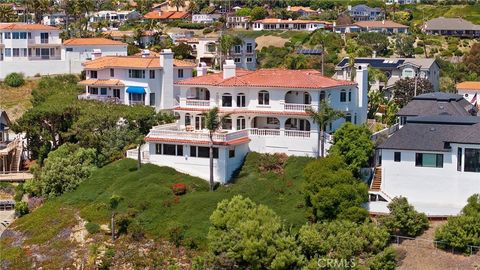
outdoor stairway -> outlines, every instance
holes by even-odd
[[[373,180],[371,184],[370,189],[372,191],[380,191],[382,179],[382,172],[381,167],[376,167],[374,173]]]

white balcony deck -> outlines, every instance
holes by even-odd
[[[186,99],[185,102],[186,106],[193,107],[210,107],[210,100],[204,100],[190,99]]]
[[[83,93],[83,94],[78,95],[78,99],[83,100],[95,100],[99,101],[116,103],[117,104],[121,103],[120,99],[115,97],[110,96],[96,95]]]
[[[277,137],[300,138],[312,138],[316,131],[289,130],[277,129],[270,129],[250,128],[248,129],[233,131],[227,130],[216,132],[213,136],[213,141],[216,142],[226,143],[238,139],[250,137]],[[146,138],[171,139],[175,139],[197,141],[210,141],[208,130],[196,130],[188,131],[175,123],[152,127]],[[330,136],[327,133],[326,136]]]
[[[188,131],[182,128],[175,123],[165,125],[157,126],[151,129],[147,137],[154,138],[177,139],[189,140],[198,141],[210,141],[209,132],[206,130]],[[222,131],[214,133],[212,138],[214,142],[220,142],[224,143],[238,139],[248,137],[248,130],[241,130],[237,131]]]
[[[308,109],[317,109],[317,106],[310,104],[302,104],[288,103],[284,103],[284,110],[287,111],[305,111]]]

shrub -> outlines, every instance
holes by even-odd
[[[259,166],[260,172],[264,172],[263,173],[267,172],[282,173],[283,171],[284,166],[288,158],[289,157],[285,154],[281,154],[277,153],[273,154],[267,154],[269,153],[262,155],[258,156],[260,157],[259,162]]]
[[[21,86],[25,83],[24,76],[22,73],[18,73],[14,72],[12,73],[11,73],[6,76],[4,81],[5,83],[6,84],[11,87],[17,87]]]
[[[21,201],[25,192],[23,184],[19,184],[15,189],[15,193],[14,200],[17,202]]]
[[[213,32],[213,29],[211,28],[206,28],[203,30],[203,34],[208,34]]]
[[[407,199],[403,197],[396,197],[389,203],[388,208],[390,210],[390,214],[379,219],[380,223],[386,227],[391,234],[398,234],[413,237],[417,236],[430,226],[429,225],[427,217],[425,214],[417,212],[412,205],[409,204]]]
[[[171,188],[174,194],[178,196],[181,195],[185,194],[187,191],[187,186],[183,183],[174,183]]]
[[[140,223],[138,221],[134,221],[128,225],[128,230],[133,240],[137,241],[141,241],[144,238],[145,234],[144,230]]]
[[[100,226],[98,224],[90,222],[89,222],[85,224],[85,228],[88,232],[90,234],[95,234],[99,232],[100,230]]]
[[[16,216],[20,217],[25,215],[29,213],[29,209],[27,203],[22,201],[18,202],[17,202],[15,206],[15,212]]]
[[[169,240],[177,247],[179,247],[182,242],[182,241],[184,238],[185,232],[183,227],[179,225],[175,225],[169,229]]]
[[[414,49],[414,53],[417,55],[424,54],[424,49],[421,47],[417,47]]]
[[[181,22],[177,24],[177,27],[181,28],[190,29],[203,29],[207,27],[208,25],[209,24],[199,23],[185,22]]]

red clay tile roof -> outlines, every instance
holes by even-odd
[[[314,89],[318,89],[351,85],[356,85],[356,83],[351,81],[333,79],[328,77],[322,76],[320,72],[316,70],[298,70],[276,69],[261,69],[254,71],[249,71],[237,69],[236,72],[236,76],[227,79],[223,79],[223,73],[208,74],[204,76],[195,77],[179,81],[175,84],[180,85],[206,85],[228,87],[278,87],[291,88]]]
[[[65,45],[72,46],[95,45],[128,45],[125,43],[105,38],[74,38],[66,40],[63,44]]]
[[[54,30],[61,31],[58,28],[41,24],[36,24],[16,23],[0,23],[0,30]]]
[[[78,82],[78,84],[85,85],[89,85],[108,86],[124,86],[124,84],[121,80],[115,79],[89,79]]]
[[[94,60],[88,61],[83,64],[86,69],[101,70],[101,69],[118,67],[116,68],[132,68],[153,69],[157,69],[161,68],[160,63],[159,57],[151,57],[129,56],[105,56]],[[187,61],[174,59],[174,67],[189,67],[194,68],[195,64]]]
[[[468,90],[479,91],[480,89],[480,81],[466,81],[457,84],[456,87],[457,90]]]
[[[151,11],[144,15],[144,18],[149,19],[181,19],[186,18],[190,15],[186,12],[174,11]]]
[[[168,138],[148,137],[149,136],[145,137],[145,141],[153,141],[175,143],[180,143],[198,145],[208,145],[210,141],[206,140],[202,141],[201,140],[197,140],[177,139]],[[222,142],[214,141],[213,145],[236,145],[248,142],[251,140],[247,137],[242,137],[244,138],[241,138],[225,142]]]
[[[408,28],[408,26],[397,23],[392,21],[386,20],[384,21],[361,21],[354,23],[354,24],[363,28]]]

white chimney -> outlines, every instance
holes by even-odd
[[[93,49],[92,54],[92,60],[94,60],[101,57],[102,56],[102,52],[101,49]]]
[[[292,21],[292,18],[288,18],[288,21]]]
[[[347,8],[348,11],[351,11],[352,10],[352,6],[350,5],[348,5]]]
[[[373,50],[372,53],[372,58],[376,58],[376,50]]]
[[[384,25],[385,24],[385,20],[382,20],[382,24]]]
[[[146,57],[150,55],[150,51],[148,49],[144,49],[143,51],[142,49],[141,55],[142,57]]]
[[[155,107],[156,111],[164,109],[170,109],[174,107],[174,89],[173,82],[174,84],[173,62],[174,62],[173,57],[173,53],[171,49],[163,49],[160,54],[161,78],[161,86],[160,93],[155,93]]]
[[[226,60],[224,65],[223,66],[223,78],[226,79],[237,76],[236,75],[236,66],[234,62],[234,60]]]
[[[358,92],[357,93],[357,102],[359,110],[359,122],[357,123],[362,123],[366,122],[367,117],[368,103],[368,64],[356,64],[356,77],[355,79],[357,83]]]
[[[205,62],[200,62],[197,67],[196,69],[197,73],[197,77],[204,76],[206,75],[208,71],[207,70],[207,66]]]
[[[290,11],[291,10],[291,6],[287,6],[287,11]]]

